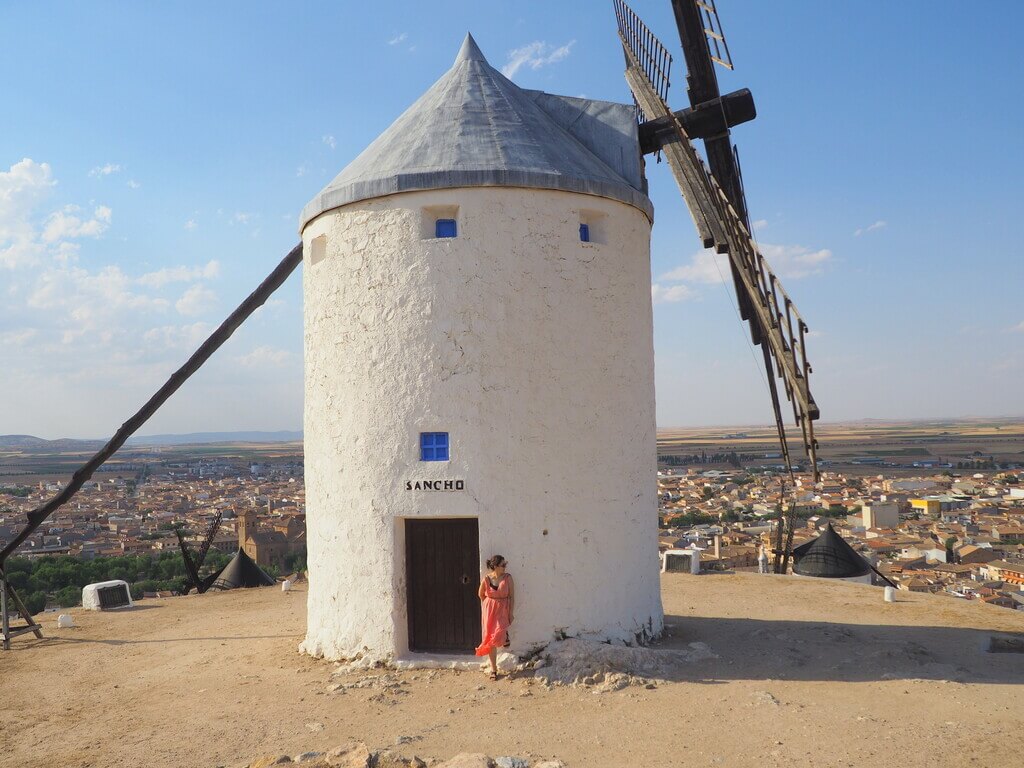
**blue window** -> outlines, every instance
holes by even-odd
[[[449,437],[448,433],[440,432],[427,432],[420,435],[421,461],[449,461]]]
[[[579,234],[581,242],[590,242],[590,232],[589,225],[581,223],[579,227]]]
[[[452,219],[437,219],[435,223],[435,238],[455,238],[457,234],[456,220]]]

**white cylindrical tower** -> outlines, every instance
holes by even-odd
[[[658,575],[655,423],[649,247],[652,208],[645,194],[633,108],[521,90],[488,65],[469,37],[452,69],[306,207],[303,213],[305,324],[305,459],[309,577],[308,628],[302,650],[321,657],[387,659],[419,651],[470,652],[479,639],[478,586],[485,558],[497,553],[506,556],[518,593],[510,649],[523,653],[560,636],[585,635],[626,642],[644,641],[663,628]]]

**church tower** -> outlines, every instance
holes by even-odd
[[[251,538],[255,538],[258,530],[257,523],[257,516],[255,510],[251,507],[245,509],[239,518],[237,530],[239,547],[244,549],[246,541]]]
[[[306,206],[299,222],[304,245],[305,461],[309,581],[306,653],[333,659],[356,657],[385,660],[420,652],[469,653],[480,640],[478,586],[486,558],[504,554],[518,592],[510,649],[522,653],[569,634],[634,644],[661,632],[663,620],[658,577],[654,370],[649,246],[653,208],[646,194],[634,106],[522,90],[489,64],[471,37],[467,37],[452,68]]]

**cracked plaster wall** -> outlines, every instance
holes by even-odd
[[[567,192],[502,188],[472,188],[407,193],[351,205],[321,215],[302,231],[308,256],[313,237],[326,236],[324,256],[304,266],[305,360],[305,457],[309,580],[307,636],[301,650],[330,658],[392,658],[408,652],[403,519],[409,517],[479,517],[481,560],[499,552],[508,558],[518,594],[512,650],[521,652],[550,641],[557,632],[629,641],[662,630],[657,549],[656,461],[649,221],[641,211],[619,202]],[[419,462],[418,436],[421,431],[448,431],[451,442],[450,462]],[[422,239],[433,226],[423,209],[457,206],[458,238]],[[463,492],[405,491],[406,480],[463,479]],[[600,244],[578,241],[580,214],[601,219]]]

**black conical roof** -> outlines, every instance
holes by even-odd
[[[211,587],[214,590],[225,590],[243,587],[254,587],[275,585],[275,580],[260,568],[240,547],[235,555],[219,574]]]
[[[792,554],[794,559],[793,572],[799,575],[826,578],[850,578],[863,576],[871,572],[870,566],[865,559],[852,548],[833,528],[830,522],[824,531],[816,538],[794,549]]]

